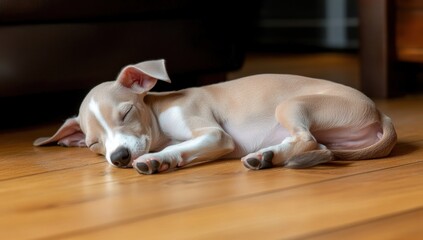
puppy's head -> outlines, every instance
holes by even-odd
[[[82,102],[78,116],[67,120],[52,137],[40,138],[33,142],[35,146],[47,145],[56,142],[60,145],[67,146],[89,147],[91,151],[105,156],[108,162],[113,165],[119,167],[130,167],[133,160],[149,151],[151,142],[151,114],[150,109],[146,107],[143,99],[149,90],[154,87],[158,79],[170,82],[170,80],[165,69],[164,60],[142,62],[135,65],[126,66],[119,74],[116,81],[102,83],[91,90]]]

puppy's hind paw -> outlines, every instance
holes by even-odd
[[[267,152],[260,153],[256,153],[250,154],[243,158],[242,157],[242,161],[245,167],[249,169],[256,170],[270,168],[274,167],[273,166],[272,160],[275,154],[271,151],[265,151]]]

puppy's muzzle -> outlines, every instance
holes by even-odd
[[[113,165],[123,168],[127,167],[131,159],[131,154],[129,150],[127,148],[123,147],[119,147],[111,154],[110,159]]]

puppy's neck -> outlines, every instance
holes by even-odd
[[[151,141],[150,152],[160,151],[161,150],[165,147],[166,147],[170,140],[163,132],[161,128],[158,119],[158,115],[161,113],[159,112],[157,104],[152,104],[155,102],[146,102],[146,108],[147,106],[146,113],[147,111],[150,118],[151,126]]]

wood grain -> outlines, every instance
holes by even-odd
[[[181,211],[172,211],[164,215],[145,216],[132,219],[116,226],[109,226],[104,230],[77,236],[77,238],[83,236],[89,239],[102,239],[106,237],[118,238],[121,232],[129,233],[125,236],[131,239],[136,239],[141,231],[144,238],[151,239],[157,237],[164,239],[235,239],[239,236],[247,236],[253,239],[261,238],[265,232],[266,238],[274,239],[289,238],[299,238],[310,235],[323,229],[333,229],[380,216],[412,210],[421,206],[423,197],[421,171],[423,171],[423,161],[408,165],[365,174],[361,174],[285,189],[280,189],[246,197],[231,199],[221,203],[195,207]],[[167,231],[156,232],[158,225]]]
[[[420,208],[394,214],[393,215],[383,216],[379,218],[369,220],[356,225],[347,226],[333,231],[329,231],[318,233],[312,236],[314,240],[325,239],[374,239],[398,239],[417,240],[422,238],[423,234],[423,208]]]

